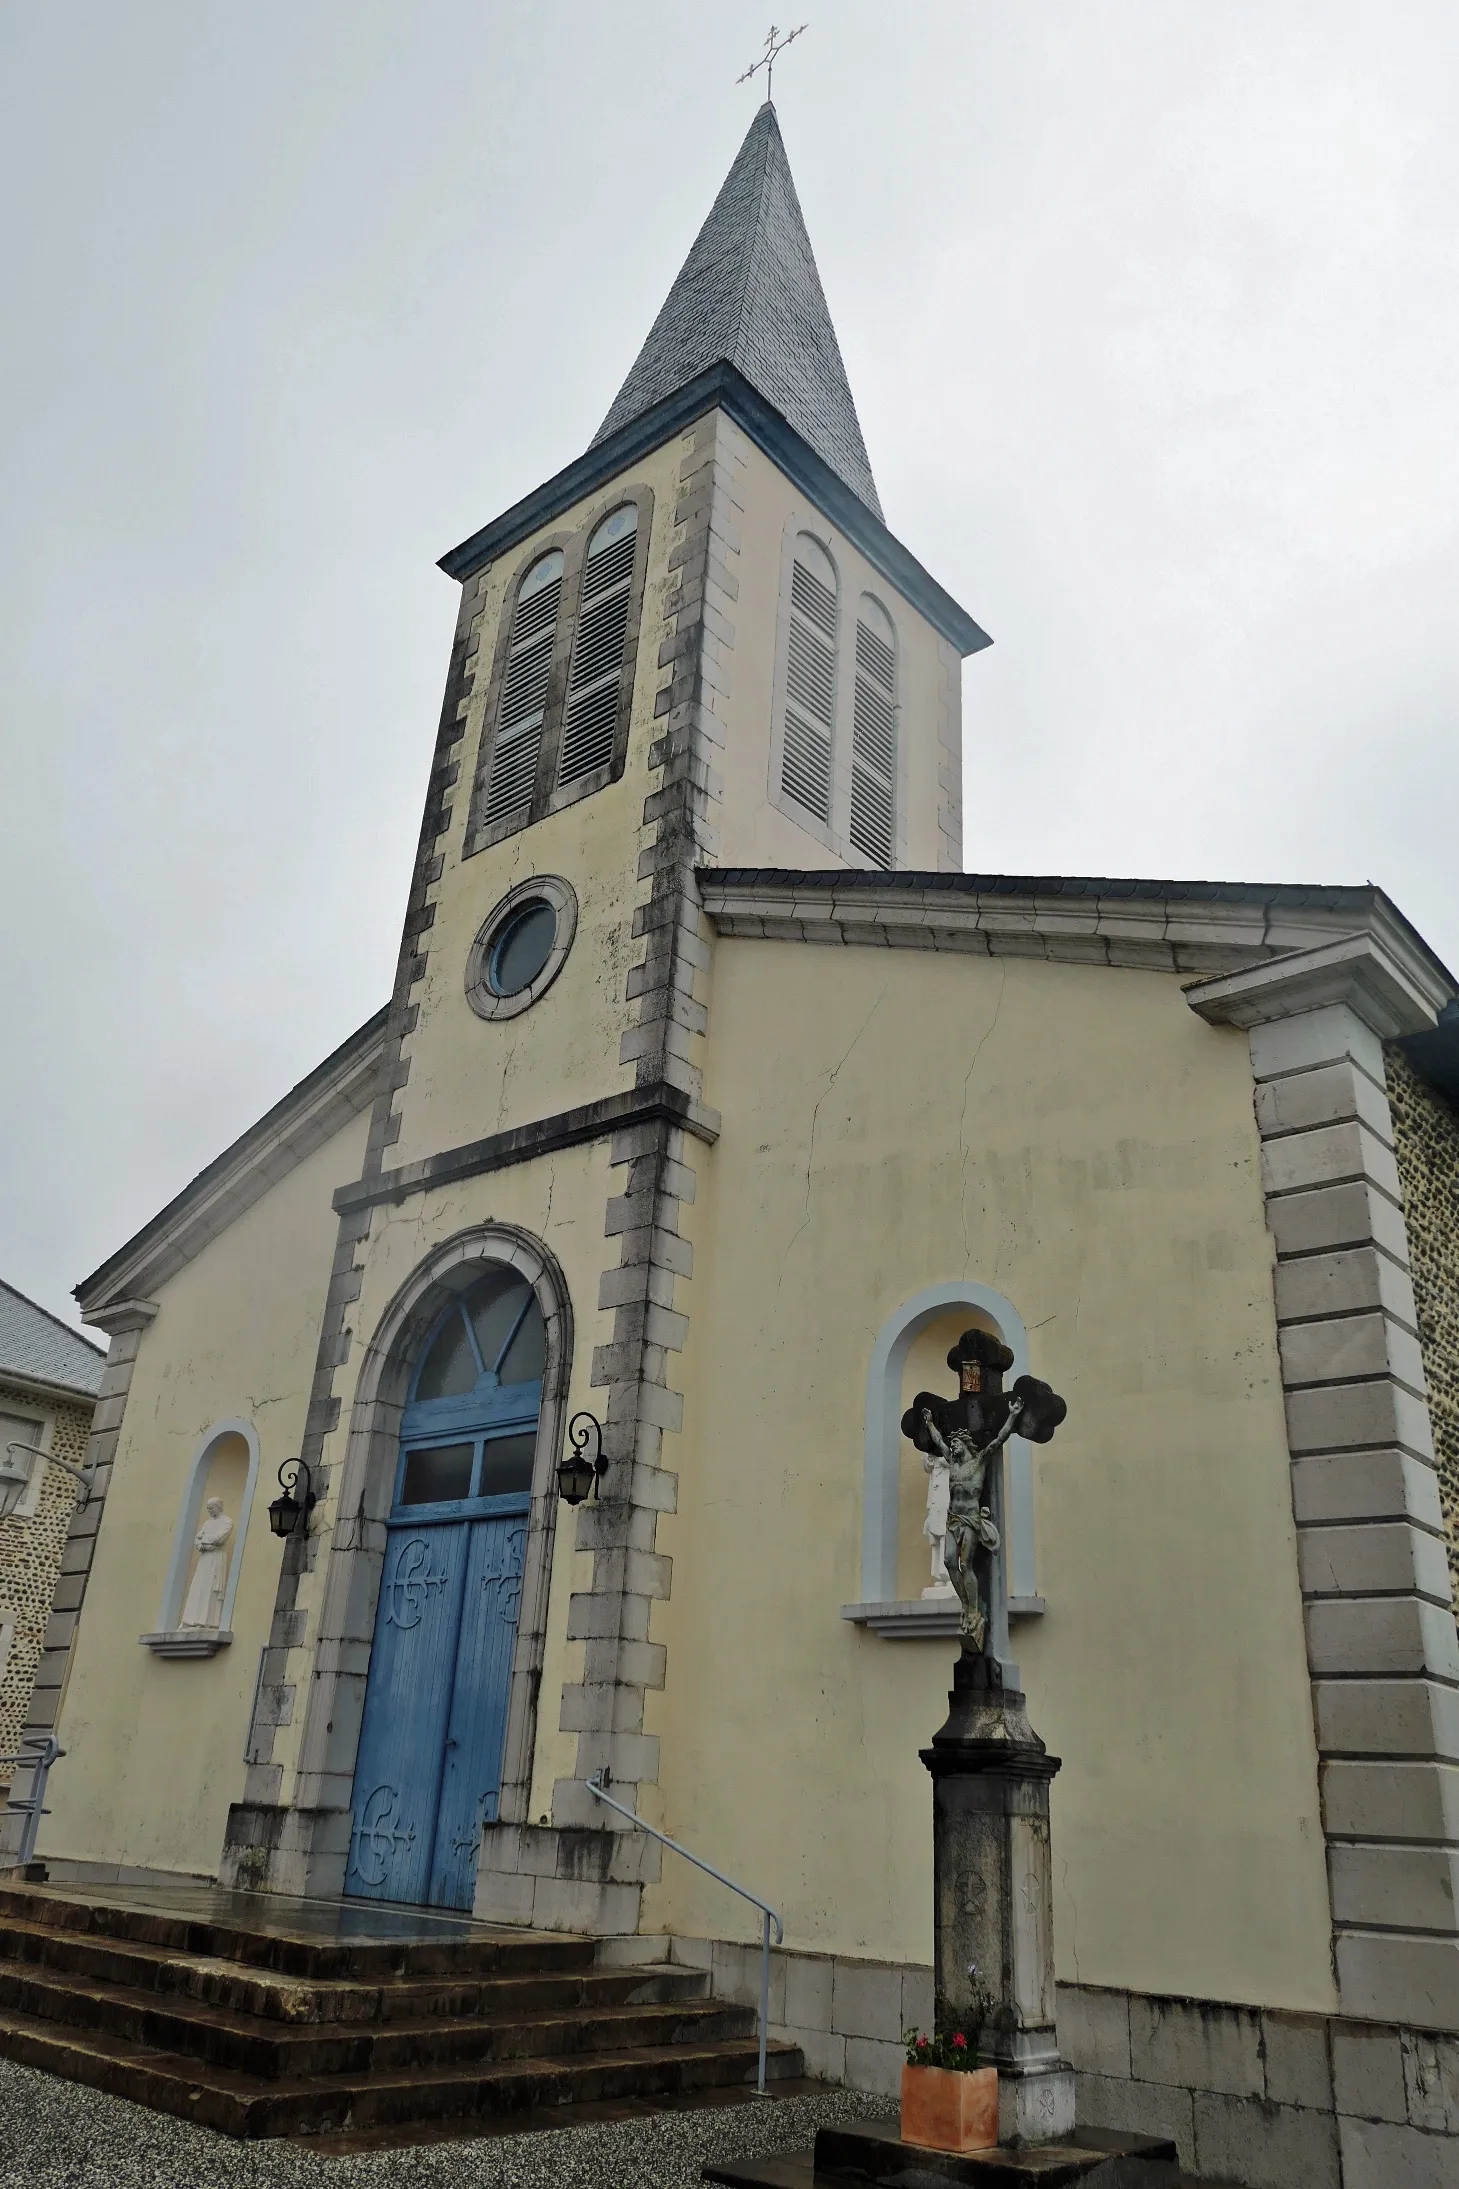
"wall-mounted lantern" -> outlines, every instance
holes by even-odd
[[[285,1539],[298,1532],[307,1533],[309,1515],[316,1503],[310,1470],[301,1458],[286,1460],[277,1472],[283,1493],[271,1502],[268,1509],[270,1529],[277,1536]],[[297,1494],[301,1475],[304,1483],[304,1494],[301,1501]]]
[[[39,1459],[49,1466],[57,1467],[70,1474],[81,1487],[79,1506],[84,1507],[88,1501],[95,1473],[94,1463],[81,1468],[27,1443],[17,1441],[6,1444],[0,1464],[0,1520],[8,1517],[16,1511],[31,1479],[30,1462]]]
[[[580,1411],[568,1424],[568,1435],[571,1451],[565,1452],[556,1470],[560,1496],[570,1506],[577,1506],[591,1494],[596,1495],[601,1478],[608,1465],[602,1454],[602,1426],[590,1412]]]

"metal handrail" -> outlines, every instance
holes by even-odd
[[[34,1859],[36,1841],[42,1816],[49,1813],[43,1806],[50,1768],[67,1753],[53,1735],[21,1735],[22,1754],[0,1756],[0,1763],[32,1766],[28,1797],[17,1799],[7,1791],[6,1809],[25,1815],[16,1867],[24,1867]]]
[[[762,1913],[762,1935],[757,2096],[767,2096],[766,2071],[769,1988],[769,1961],[772,1921],[775,1928],[775,1944],[783,1944],[783,1926],[779,1915],[761,1899],[643,1819],[633,1810],[615,1800],[605,1789],[611,1781],[607,1769],[602,1769],[586,1782],[591,1793],[630,1822],[760,1909]]]

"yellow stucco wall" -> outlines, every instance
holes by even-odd
[[[666,1440],[665,1464],[680,1468],[679,1512],[659,1530],[675,1579],[651,1631],[668,1646],[668,1684],[646,1724],[663,1735],[663,1826],[778,1904],[792,1946],[930,1960],[930,1787],[916,1753],[944,1716],[952,1645],[889,1642],[840,1620],[839,1607],[860,1597],[864,1384],[875,1336],[900,1304],[929,1285],[969,1277],[1010,1298],[1030,1331],[1034,1366],[1070,1398],[1069,1423],[1036,1459],[1038,1576],[1048,1615],[1015,1630],[1034,1725],[1065,1764],[1053,1790],[1058,1968],[1065,1980],[1318,2009],[1332,2007],[1328,1908],[1257,1144],[1244,1036],[1200,1023],[1168,976],[1030,961],[727,941],[717,944],[706,1096],[725,1116],[719,1147],[700,1161],[684,1436]],[[682,1864],[670,1863],[644,1906],[646,1928],[743,1935],[735,1902]]]
[[[367,1129],[363,1114],[306,1158],[155,1293],[160,1311],[141,1339],[63,1704],[61,1736],[68,1753],[48,1789],[53,1812],[42,1843],[50,1855],[204,1873],[216,1872],[229,1804],[242,1796],[245,1745],[261,1650],[268,1637],[281,1556],[266,1519],[280,1463],[299,1451],[336,1228],[330,1197],[337,1184],[358,1174]],[[140,1634],[155,1631],[177,1518],[195,1456],[214,1423],[248,1420],[260,1438],[261,1462],[247,1537],[234,1550],[240,1561],[230,1647],[204,1661],[161,1660],[138,1644]]]

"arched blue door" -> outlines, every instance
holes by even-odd
[[[545,1353],[542,1310],[524,1279],[508,1268],[489,1264],[474,1286],[444,1312],[425,1345],[405,1407],[353,1792],[353,1834],[345,1890],[355,1896],[465,1908],[471,1906],[482,1824],[496,1821]]]

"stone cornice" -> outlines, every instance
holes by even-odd
[[[107,1330],[138,1327],[136,1320],[115,1320],[155,1306],[147,1298],[270,1188],[372,1102],[384,1045],[386,1012],[374,1016],[207,1167],[123,1247],[74,1290],[86,1322]]]
[[[716,408],[724,410],[866,558],[964,657],[992,643],[990,638],[772,405],[731,365],[722,361],[660,400],[444,556],[438,566],[460,582],[531,535]]]
[[[159,1304],[151,1299],[124,1297],[100,1304],[84,1312],[86,1321],[114,1336],[146,1328],[159,1314]]]
[[[1338,1004],[1347,1006],[1384,1040],[1430,1029],[1454,990],[1442,980],[1435,961],[1422,958],[1399,929],[1379,936],[1371,932],[1343,937],[1317,947],[1297,951],[1195,984],[1187,992],[1187,1001],[1207,1022],[1248,1028]]]
[[[711,1146],[719,1136],[720,1118],[671,1084],[661,1082],[538,1119],[339,1188],[332,1203],[342,1215],[384,1202],[398,1202],[414,1194],[528,1161],[552,1152],[604,1138],[637,1125],[655,1122],[673,1123]]]
[[[1448,974],[1378,889],[1305,889],[1297,887],[910,873],[882,876],[835,869],[810,872],[703,869],[696,876],[703,906],[720,935],[823,944],[902,948],[1038,958],[1203,976],[1229,973],[1279,956],[1316,949],[1358,932],[1374,930],[1395,962],[1409,967],[1414,982],[1443,983]]]

